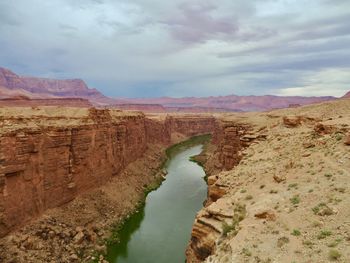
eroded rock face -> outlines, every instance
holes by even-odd
[[[208,196],[206,201],[205,208],[198,213],[192,230],[190,242],[186,252],[187,262],[195,263],[204,261],[210,255],[214,253],[217,241],[222,235],[226,235],[227,227],[233,230],[240,219],[240,211],[236,209],[236,215],[233,201],[225,198],[229,187],[219,179],[218,175],[214,174],[208,177]],[[210,158],[215,160],[213,171],[219,171],[230,170],[240,162],[242,158],[241,151],[252,143],[255,139],[264,139],[263,136],[256,136],[252,134],[248,134],[250,127],[247,125],[230,122],[220,122],[214,133],[212,143],[217,145],[216,153]],[[231,213],[226,212],[231,210]]]
[[[99,186],[108,181],[111,176],[118,174],[123,167],[143,154],[146,148],[146,139],[143,122],[139,122],[145,117],[141,116],[125,117],[120,122],[111,124],[102,121],[93,125],[86,125],[75,127],[52,128],[48,127],[42,130],[24,130],[2,135],[0,145],[1,166],[0,171],[1,184],[0,189],[2,218],[0,235],[4,235],[12,228],[30,218],[40,214],[47,209],[59,206],[70,201],[77,195],[88,190]]]
[[[119,111],[99,110],[92,108],[87,111],[87,116],[73,117],[73,121],[57,116],[36,117],[29,120],[19,116],[11,117],[1,116],[0,125],[6,124],[9,129],[4,129],[0,136],[0,236],[4,236],[11,230],[32,218],[41,214],[47,209],[56,207],[73,200],[76,196],[106,183],[113,176],[117,176],[124,168],[128,164],[141,157],[146,150],[148,144],[158,144],[169,145],[172,131],[181,132],[187,136],[201,133],[212,132],[214,128],[215,120],[211,117],[202,118],[197,122],[192,118],[169,117],[163,121],[148,119],[141,113],[123,113]],[[30,121],[32,128],[24,125],[26,121]],[[51,122],[61,124],[51,126]]]
[[[240,151],[244,147],[249,144],[249,140],[244,139],[243,136],[247,131],[248,128],[244,125],[239,125],[232,123],[222,123],[214,135],[213,142],[218,145],[217,151],[218,157],[218,162],[217,167],[221,167],[222,170],[231,170],[234,166],[238,164],[242,157]]]
[[[210,116],[194,115],[187,115],[183,116],[179,115],[181,116],[171,116],[165,121],[169,124],[166,124],[171,127],[171,132],[176,133],[176,132],[185,134],[187,136],[191,136],[202,133],[203,134],[212,132],[217,126],[217,122],[215,118]]]

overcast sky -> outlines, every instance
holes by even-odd
[[[350,90],[350,0],[169,0],[0,0],[0,65],[11,69],[19,74],[55,78],[81,78],[107,95],[117,97],[190,96],[270,94],[279,95],[328,95],[341,96]]]

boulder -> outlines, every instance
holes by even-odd
[[[298,116],[286,116],[284,117],[283,118],[283,122],[284,126],[285,126],[289,128],[293,128],[297,127],[301,125],[301,118]]]

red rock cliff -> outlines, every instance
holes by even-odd
[[[59,206],[70,201],[80,194],[102,185],[107,182],[113,176],[117,176],[125,166],[143,155],[149,143],[166,145],[170,143],[171,133],[175,131],[187,135],[191,135],[213,131],[215,120],[211,117],[202,117],[197,121],[193,118],[168,117],[161,121],[147,118],[141,113],[125,113],[118,111],[87,109],[74,109],[76,113],[71,116],[65,111],[70,109],[56,108],[64,114],[52,114],[53,108],[33,110],[35,115],[30,115],[29,109],[20,109],[9,117],[8,109],[0,110],[0,165],[0,237],[28,220],[39,215],[47,209]]]

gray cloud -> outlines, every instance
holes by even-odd
[[[175,39],[186,42],[202,42],[213,38],[232,37],[238,30],[235,19],[228,17],[214,17],[212,12],[216,10],[216,6],[207,4],[205,2],[200,4],[194,4],[188,3],[179,5],[180,13],[172,17],[167,18],[163,23],[167,25],[170,32]]]
[[[170,95],[177,96],[198,95],[255,94],[324,95],[341,95],[348,89],[347,85],[350,81],[350,2],[343,0],[304,0],[300,1],[284,0],[186,0],[163,1],[159,0],[50,0],[14,0],[0,2],[0,59],[2,65],[22,74],[62,78],[83,78],[91,85],[112,96],[157,96]]]

